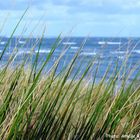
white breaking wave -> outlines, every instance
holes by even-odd
[[[126,57],[122,56],[118,56],[119,59],[124,59]]]
[[[134,50],[131,52],[140,54],[140,50]]]
[[[33,52],[31,51],[27,50],[29,51],[25,50],[21,50],[20,52],[19,50],[17,54],[19,55],[24,54],[31,54]]]
[[[33,51],[29,50],[20,50],[19,52],[18,50],[18,55],[23,54],[27,54],[38,53],[38,50]],[[51,50],[47,50],[43,49],[45,50],[39,50],[39,53],[50,53]]]
[[[74,42],[63,42],[63,45],[76,45],[78,43]]]
[[[74,50],[79,48],[80,47],[72,46],[71,49],[75,49]]]
[[[121,45],[121,42],[107,42],[107,44],[112,45]]]
[[[111,54],[126,54],[128,52],[124,51],[113,51],[115,52],[111,52]]]
[[[101,45],[105,45],[107,43],[103,41],[99,41],[98,44]]]
[[[1,45],[3,45],[7,42],[1,41],[3,42],[0,42]]]
[[[99,41],[98,44],[101,45],[121,45],[121,42],[111,42]]]
[[[96,53],[94,52],[82,52],[81,55],[90,56],[96,55]]]
[[[19,41],[21,40],[17,41],[21,44],[25,44],[27,42],[23,41]]]
[[[51,50],[48,50],[43,49],[39,50],[39,53],[50,53]],[[38,53],[38,50],[35,50],[35,53]]]

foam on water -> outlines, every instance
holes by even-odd
[[[33,51],[25,50],[22,50],[18,51],[17,55],[18,53],[18,55],[25,54],[31,54],[32,52]]]
[[[97,54],[94,52],[82,52],[81,55],[88,56],[92,56]]]
[[[121,45],[123,43],[119,42],[107,42],[108,45]]]
[[[140,54],[140,50],[134,50],[131,52]]]
[[[111,54],[126,54],[128,52],[124,51],[112,51]]]
[[[21,44],[25,44],[27,42],[19,40],[18,42]]]
[[[63,45],[76,45],[78,43],[74,42],[63,42]]]
[[[38,53],[38,50],[33,51],[29,50],[20,50],[19,52],[18,50],[18,55],[25,54]],[[48,50],[43,49],[39,50],[39,53],[50,53],[51,50]]]
[[[76,50],[80,47],[73,46],[70,48]]]
[[[105,45],[107,43],[103,41],[99,41],[98,44],[101,45]]]
[[[99,41],[98,44],[101,45],[121,45],[121,42],[116,42],[106,41],[108,42],[103,41]]]
[[[51,50],[47,49],[43,49],[39,50],[39,53],[50,53]],[[35,50],[35,53],[38,53],[38,50]]]
[[[5,45],[6,42],[2,41],[3,42],[0,42],[1,45]]]
[[[118,58],[122,60],[123,59],[125,59],[125,57],[123,56],[118,56]]]

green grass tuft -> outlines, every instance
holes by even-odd
[[[74,68],[77,59],[85,42],[84,40],[80,48],[68,65],[60,73],[56,73],[59,63],[69,46],[63,51],[50,69],[47,75],[43,75],[43,71],[51,59],[54,52],[62,40],[60,34],[54,43],[50,52],[41,66],[37,71],[39,52],[44,34],[44,31],[39,42],[38,52],[34,61],[29,67],[31,68],[25,70],[26,61],[31,58],[25,58],[21,64],[12,69],[10,66],[12,64],[18,50],[16,52],[12,53],[10,58],[6,65],[1,68],[0,73],[0,139],[10,140],[15,139],[31,140],[48,139],[48,140],[55,139],[61,139],[65,140],[70,139],[74,140],[97,139],[110,139],[114,135],[121,139],[123,135],[133,135],[137,136],[140,132],[140,87],[137,83],[137,79],[139,76],[139,72],[137,75],[132,81],[128,83],[128,78],[134,71],[134,69],[130,70],[129,75],[125,69],[128,57],[120,69],[117,63],[113,73],[106,82],[106,78],[111,66],[110,64],[102,78],[97,84],[96,80],[96,76],[98,72],[99,66],[95,67],[95,73],[91,73],[91,69],[96,64],[96,57],[90,60],[85,70],[77,80],[76,76],[81,73],[80,69],[82,65],[78,68],[73,77],[69,78]],[[0,62],[5,52],[14,33],[26,12],[25,12],[14,30],[9,40],[0,56]],[[119,79],[120,74],[123,69],[123,80]],[[93,76],[92,78],[87,78],[90,72]]]

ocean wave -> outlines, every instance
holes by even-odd
[[[76,45],[78,43],[74,42],[63,42],[63,45]]]
[[[140,54],[140,50],[134,50],[131,52]]]
[[[121,42],[113,42],[107,41],[109,42],[103,41],[99,41],[98,44],[101,45],[121,45]]]
[[[47,49],[49,50],[45,49],[41,49],[40,51],[39,49],[39,53],[50,53],[51,50]],[[35,50],[35,53],[38,53],[38,50]]]
[[[115,51],[111,52],[111,54],[126,54],[128,52],[124,51]]]
[[[5,45],[7,43],[3,41],[0,42],[1,45]]]
[[[21,50],[20,52],[19,50],[17,54],[19,55],[24,54],[31,54],[33,52],[31,51],[27,50],[29,51],[25,50]]]
[[[97,54],[94,52],[82,52],[81,55],[88,56],[92,56]]]
[[[98,44],[101,45],[105,45],[107,43],[103,41],[99,41]]]
[[[19,42],[18,40],[19,44],[25,44],[26,42],[27,41],[23,41],[19,40]]]
[[[122,56],[118,56],[118,58],[122,60],[123,59],[126,57]]]
[[[75,50],[79,48],[80,47],[73,46],[70,48]]]
[[[23,54],[33,54],[31,53],[35,54],[33,53],[38,53],[38,51],[38,50],[33,51],[29,50],[20,50],[19,52],[18,50],[18,55]],[[50,53],[51,50],[47,50],[43,49],[45,50],[42,49],[40,51],[39,49],[39,53]]]
[[[112,45],[121,45],[123,43],[119,42],[107,42],[107,44]]]

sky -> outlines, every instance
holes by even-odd
[[[140,0],[0,0],[0,34],[8,36],[11,34],[13,30],[26,8],[29,7],[29,8],[20,25],[19,25],[15,35],[19,35],[30,36],[28,35],[40,36],[46,26],[45,36],[57,36],[61,33],[65,35],[78,36],[91,36],[95,37],[96,36],[112,37],[123,36],[129,37],[133,36],[136,37],[140,37]]]

